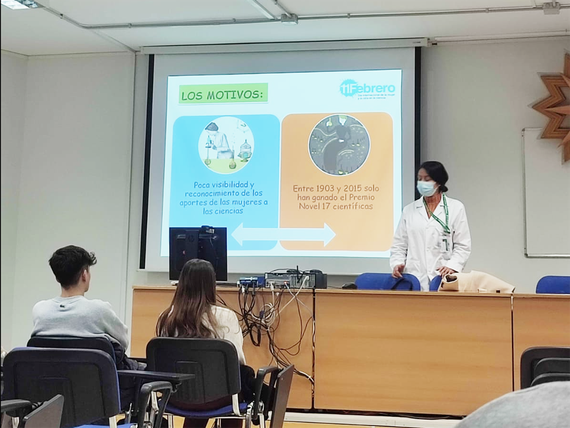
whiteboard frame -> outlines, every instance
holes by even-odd
[[[524,206],[523,215],[524,243],[524,254],[526,258],[537,258],[560,259],[570,258],[570,254],[552,254],[544,253],[528,254],[528,247],[527,224],[527,206],[526,187],[527,183],[526,172],[526,161],[525,138],[525,131],[542,131],[542,128],[536,128],[530,127],[528,128],[523,128],[521,132],[522,165],[523,187],[523,208]]]

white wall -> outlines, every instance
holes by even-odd
[[[523,169],[521,132],[524,127],[544,127],[548,120],[529,106],[547,96],[548,92],[538,74],[563,72],[565,50],[570,50],[570,37],[554,40],[480,44],[464,44],[440,46],[424,49],[423,56],[422,107],[422,160],[436,159],[444,163],[449,173],[449,195],[463,201],[466,207],[473,243],[472,253],[465,271],[476,270],[488,272],[516,286],[516,292],[533,293],[539,278],[545,275],[570,275],[570,259],[529,259],[524,256],[524,240]],[[552,168],[561,166],[553,163]]]
[[[127,245],[130,191],[134,62],[134,56],[128,54],[34,57],[29,58],[26,89],[24,137],[22,148],[17,229],[12,324],[12,346],[25,345],[31,331],[31,309],[36,301],[58,295],[60,290],[48,266],[48,260],[55,249],[68,244],[76,244],[96,253],[99,262],[92,270],[92,282],[88,297],[104,299],[112,304],[119,316],[124,317],[127,263]]]
[[[16,248],[16,230],[18,222],[18,201],[20,181],[21,150],[23,138],[27,64],[27,57],[3,52],[1,56],[1,116],[2,122],[1,135],[1,261],[1,345],[8,349],[12,346],[12,306],[14,291]]]

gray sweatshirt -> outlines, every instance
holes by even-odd
[[[456,426],[457,428],[570,428],[570,381],[557,381],[543,384],[533,387],[508,393],[486,404],[471,414]]]
[[[90,300],[81,295],[72,297],[58,297],[36,303],[32,310],[33,326],[32,336],[38,335],[45,336],[77,336],[82,337],[105,336],[117,342],[126,350],[129,344],[128,328],[118,317],[109,303],[96,299]]]

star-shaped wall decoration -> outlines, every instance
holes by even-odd
[[[551,95],[532,106],[532,108],[548,117],[549,121],[540,138],[549,139],[562,139],[563,155],[563,162],[570,161],[570,128],[561,127],[566,117],[570,117],[570,100],[565,97],[562,88],[570,88],[570,53],[566,53],[564,63],[564,72],[557,75],[541,76],[542,80]]]

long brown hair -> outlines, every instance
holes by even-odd
[[[216,303],[216,283],[215,270],[210,262],[199,259],[193,259],[186,262],[181,272],[178,284],[170,307],[163,311],[157,322],[156,331],[156,336],[169,337],[217,337],[216,331],[217,323],[212,312],[212,308]]]

